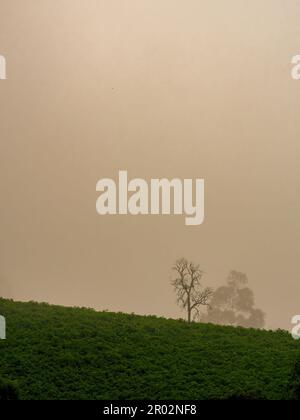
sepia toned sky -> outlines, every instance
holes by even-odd
[[[7,80],[0,82],[0,294],[18,300],[30,300],[171,317],[185,316],[177,307],[170,283],[171,267],[175,259],[182,256],[199,263],[205,272],[205,285],[216,287],[224,282],[230,269],[246,272],[255,293],[256,305],[267,312],[267,328],[291,328],[290,317],[300,313],[300,198],[299,194],[300,178],[300,83],[291,79],[291,57],[300,53],[300,2],[296,0],[87,0],[1,0],[0,27],[0,53],[7,59]],[[200,226],[186,226],[182,216],[99,216],[96,212],[96,182],[103,177],[116,178],[120,169],[128,170],[129,177],[154,178],[205,178],[205,223]]]

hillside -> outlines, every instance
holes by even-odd
[[[0,378],[5,381],[16,381],[22,399],[198,399],[226,398],[241,393],[260,395],[269,399],[278,399],[284,397],[295,359],[300,356],[300,344],[283,331],[273,332],[200,324],[188,324],[182,321],[118,313],[98,312],[89,309],[69,308],[33,303],[21,303],[0,299],[0,314],[7,318],[7,340],[0,341]]]

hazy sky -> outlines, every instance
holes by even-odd
[[[8,79],[0,82],[0,282],[0,294],[19,300],[35,300],[67,305],[88,306],[103,309],[177,317],[183,315],[177,307],[170,284],[171,266],[177,257],[184,256],[199,263],[206,273],[205,284],[215,286],[222,284],[231,268],[245,272],[255,293],[257,306],[266,311],[268,327],[290,328],[290,317],[300,313],[300,199],[299,194],[300,178],[300,83],[291,79],[291,56],[300,53],[300,0],[294,0],[104,0],[0,0],[0,53],[6,57]],[[196,227],[185,226],[182,216],[98,216],[95,209],[97,180],[106,177],[116,178],[119,169],[127,169],[130,177],[155,178],[204,178],[206,183],[206,219],[203,225]]]

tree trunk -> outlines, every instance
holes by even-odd
[[[192,322],[191,321],[191,307],[190,298],[188,298],[187,313],[188,311],[188,323]]]

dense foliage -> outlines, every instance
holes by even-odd
[[[273,332],[186,322],[159,318],[152,316],[145,317],[120,313],[96,312],[89,309],[69,308],[33,303],[21,303],[0,299],[0,314],[7,318],[7,340],[0,340],[0,376],[3,380],[17,382],[21,399],[224,399],[245,399],[253,397],[272,399],[286,398],[295,362],[300,357],[300,343],[292,339],[289,333],[284,331]]]

